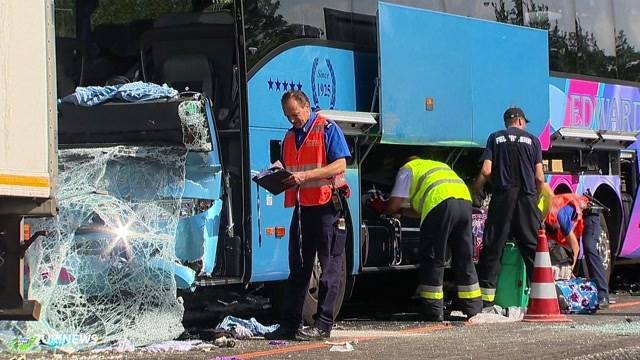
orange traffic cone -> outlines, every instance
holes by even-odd
[[[572,321],[564,315],[560,313],[555,284],[552,272],[549,250],[546,236],[544,230],[539,230],[536,254],[531,285],[531,290],[529,302],[526,315],[524,317],[523,321],[534,322],[568,322]]]

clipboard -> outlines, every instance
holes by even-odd
[[[281,193],[293,185],[285,185],[282,181],[292,175],[292,173],[284,169],[280,168],[273,168],[264,171],[254,176],[252,179],[255,182],[260,186],[267,190],[274,195],[277,195]]]

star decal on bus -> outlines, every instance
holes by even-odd
[[[266,82],[270,91],[280,91],[282,87],[283,92],[296,90],[301,91],[303,87],[303,85],[300,80],[296,82],[292,80],[288,81],[286,80],[280,81],[277,77],[275,82],[271,76]]]

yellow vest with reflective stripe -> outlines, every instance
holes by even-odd
[[[439,204],[446,199],[453,198],[471,201],[471,197],[467,186],[461,178],[445,163],[429,160],[416,159],[406,163],[403,167],[412,170],[412,179],[409,193],[409,197],[412,208],[421,215],[421,223],[430,211]]]

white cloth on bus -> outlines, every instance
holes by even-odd
[[[129,102],[147,101],[156,99],[171,98],[177,95],[178,91],[170,87],[165,84],[161,85],[139,81],[137,82],[103,87],[99,86],[77,87],[74,93],[61,99],[61,102],[72,103],[76,105],[88,107],[97,105],[113,99]]]

